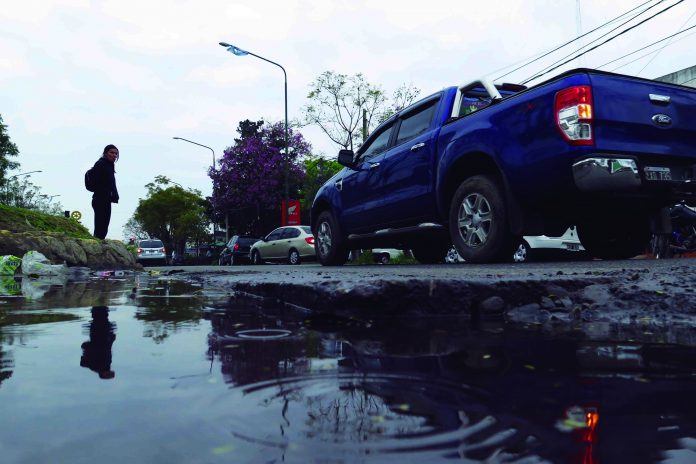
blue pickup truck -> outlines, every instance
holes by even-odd
[[[495,262],[510,257],[517,239],[524,235],[560,236],[570,226],[575,224],[582,244],[592,256],[607,259],[631,258],[645,250],[652,234],[670,233],[669,206],[679,201],[696,202],[696,89],[629,76],[578,68],[530,88],[512,84],[494,84],[485,80],[443,89],[407,107],[379,125],[356,153],[341,149],[337,161],[346,167],[320,187],[310,211],[317,256],[322,265],[344,265],[351,249],[382,247],[409,249],[420,263],[441,263],[452,243],[467,263]]]

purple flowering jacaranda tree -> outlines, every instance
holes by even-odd
[[[270,228],[280,225],[280,208],[284,193],[285,171],[285,135],[283,123],[268,124],[261,122],[242,121],[237,130],[241,137],[235,140],[234,145],[226,149],[219,163],[219,169],[215,171],[211,169],[209,175],[213,181],[213,192],[211,200],[215,209],[231,220],[230,227],[235,233],[252,233],[258,235],[268,233]],[[304,177],[304,172],[300,160],[310,154],[311,146],[300,133],[289,129],[288,178],[290,196],[296,198]]]

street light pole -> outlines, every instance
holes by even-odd
[[[21,176],[28,176],[31,174],[36,173],[40,173],[43,171],[41,170],[35,170],[33,171],[32,171],[21,173],[8,177],[5,181],[5,201],[9,203],[9,198],[8,200],[9,192],[9,181],[14,178]]]
[[[219,45],[223,46],[231,53],[237,56],[243,56],[250,55],[277,66],[283,71],[284,77],[285,116],[285,156],[284,171],[285,181],[284,180],[285,200],[289,200],[289,185],[288,181],[289,171],[289,151],[288,128],[288,114],[287,91],[287,74],[285,68],[279,64],[261,56],[245,50],[243,50],[233,45],[223,42],[219,42]]]
[[[186,142],[200,146],[208,149],[211,150],[213,157],[213,162],[212,166],[215,171],[215,153],[213,149],[212,148],[202,144],[183,138],[179,137],[173,137],[173,139],[177,140],[181,140]]]
[[[216,171],[215,152],[211,147],[183,138],[179,137],[173,137],[174,140],[180,140],[202,147],[209,149],[212,153],[213,157],[213,162],[212,167],[214,171]],[[216,221],[214,217],[213,224],[213,243],[216,243]],[[213,213],[215,216],[215,212],[213,209]],[[227,239],[227,232],[226,237]]]

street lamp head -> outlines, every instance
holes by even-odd
[[[244,56],[249,54],[250,53],[233,45],[229,44],[225,42],[219,42],[219,44],[227,49],[227,51],[237,56]]]

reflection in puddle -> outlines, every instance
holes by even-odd
[[[0,444],[4,462],[283,462],[287,463],[418,462],[520,463],[673,462],[694,455],[696,431],[695,348],[672,344],[628,342],[587,338],[580,332],[558,335],[540,331],[515,329],[498,322],[477,322],[443,317],[358,320],[309,315],[267,301],[232,299],[229,308],[210,309],[211,295],[222,296],[225,292],[175,281],[145,276],[127,279],[94,279],[62,285],[50,284],[41,299],[0,297]],[[100,448],[89,451],[82,444],[99,440]]]

